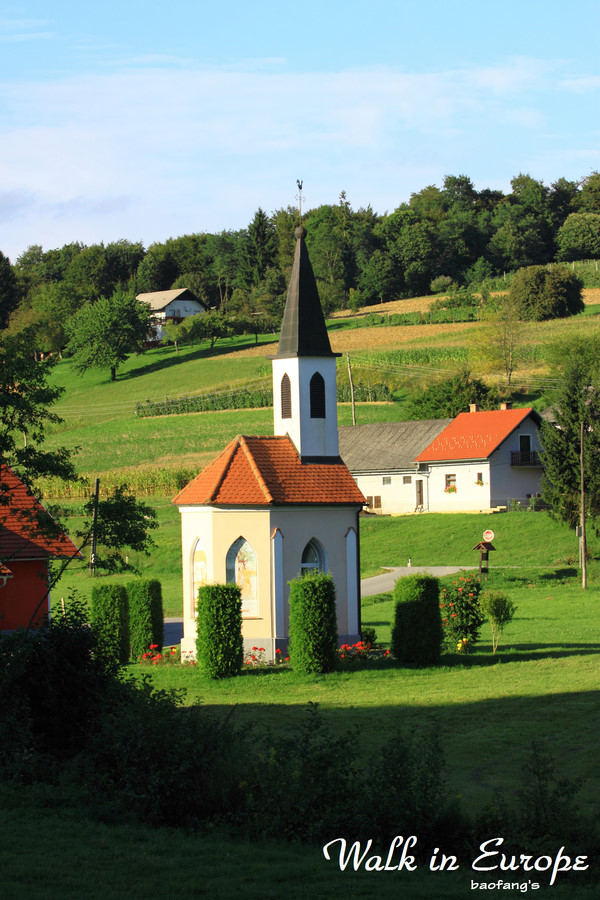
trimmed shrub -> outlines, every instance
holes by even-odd
[[[123,584],[93,585],[91,597],[91,621],[93,630],[96,636],[97,656],[101,659],[108,670],[115,669],[120,665],[128,662],[130,649],[129,622],[129,612],[127,590]]]
[[[331,576],[320,572],[309,572],[290,582],[289,604],[290,608],[290,633],[289,654],[293,669],[303,674],[332,672],[335,664],[337,649],[337,630],[335,586]]]
[[[133,660],[147,651],[152,644],[161,649],[163,644],[164,634],[164,622],[161,583],[156,580],[144,580],[140,579],[127,584],[127,592],[129,603],[129,614],[131,654]]]
[[[199,670],[212,678],[230,677],[239,674],[243,661],[243,646],[241,630],[242,624],[242,609],[240,588],[236,585],[230,584],[211,584],[200,586],[198,594],[197,619],[197,665]]]
[[[392,652],[401,663],[412,665],[434,665],[440,662],[442,631],[439,602],[439,583],[437,578],[427,575],[412,575],[397,580],[394,587],[395,618],[392,630]]]

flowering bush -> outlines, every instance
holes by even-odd
[[[373,648],[370,642],[360,641],[352,645],[346,644],[342,644],[338,649],[338,658],[346,663],[355,660],[360,660],[388,658],[391,654],[390,650],[382,650],[378,648]]]
[[[443,637],[446,648],[451,651],[455,648],[462,653],[469,653],[479,637],[479,632],[484,619],[479,600],[481,585],[472,575],[461,576],[450,585],[442,588],[440,596],[440,610],[442,618]]]

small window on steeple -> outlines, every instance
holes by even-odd
[[[311,418],[326,418],[325,392],[325,383],[321,374],[317,372],[312,377],[310,381],[310,414]]]
[[[291,386],[290,379],[286,372],[283,377],[281,383],[281,415],[282,419],[288,419],[292,417]]]

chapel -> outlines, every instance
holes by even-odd
[[[197,591],[204,583],[237,583],[241,589],[244,649],[264,648],[265,659],[274,660],[278,651],[286,654],[289,632],[289,582],[311,568],[332,574],[336,588],[338,643],[354,643],[360,639],[359,514],[366,501],[339,454],[337,417],[336,356],[332,351],[314,275],[305,242],[306,230],[301,226],[295,231],[296,245],[277,353],[271,357],[274,406],[274,434],[270,436],[236,436],[213,462],[180,491],[173,500],[181,512],[182,534],[184,636],[181,645],[183,659],[195,656]]]

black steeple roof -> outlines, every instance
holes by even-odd
[[[294,231],[297,239],[293,265],[288,288],[287,297],[276,358],[301,357],[329,357],[341,355],[332,353],[315,278],[305,243],[306,229],[301,226]]]

